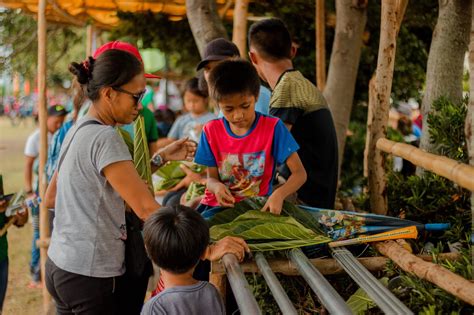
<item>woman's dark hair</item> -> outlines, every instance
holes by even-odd
[[[271,60],[291,59],[291,47],[292,43],[290,34],[286,26],[282,20],[275,18],[258,21],[250,26],[248,38],[249,40],[249,47],[253,46],[264,58]]]
[[[136,57],[129,53],[121,50],[112,49],[104,52],[96,59],[90,57],[85,61],[81,63],[72,62],[69,66],[69,71],[74,74],[80,84],[86,87],[87,95],[92,102],[99,98],[99,92],[102,87],[119,87],[129,82],[137,75],[143,72],[143,65]]]
[[[189,92],[203,98],[207,98],[208,97],[208,93],[207,89],[201,89],[199,83],[199,79],[195,77],[190,79],[186,82],[184,92]]]
[[[240,94],[247,94],[255,96],[256,99],[259,95],[260,85],[260,79],[254,67],[249,62],[242,59],[229,59],[219,63],[211,70],[208,83],[211,97],[218,102],[223,98],[231,95]]]
[[[176,274],[181,274],[187,272],[197,264],[200,258],[205,252],[210,240],[208,225],[198,212],[188,207],[177,205],[178,206],[163,207],[149,217],[144,225],[144,241],[149,255],[155,264],[167,271]]]

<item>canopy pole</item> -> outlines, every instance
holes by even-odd
[[[310,262],[308,259],[300,249],[293,249],[289,251],[289,257],[291,261],[297,268],[299,272],[317,295],[322,305],[328,310],[330,314],[346,315],[353,314],[342,298],[324,277]]]
[[[40,132],[39,169],[39,192],[41,200],[44,200],[47,184],[44,171],[47,158],[47,132],[47,110],[46,87],[46,66],[47,56],[46,52],[47,36],[46,29],[47,25],[46,16],[46,0],[40,0],[38,6],[38,81],[38,112]],[[51,298],[45,284],[45,263],[47,259],[47,248],[41,247],[40,252],[41,275],[43,286],[43,308],[46,313],[51,305]],[[50,237],[49,222],[49,213],[44,203],[40,203],[40,210],[39,214],[40,218],[40,240],[44,240]]]
[[[233,32],[232,41],[235,43],[239,50],[241,58],[247,59],[247,49],[246,45],[247,41],[247,22],[248,8],[249,0],[236,0],[235,3],[233,22]]]
[[[274,298],[278,305],[283,315],[294,314],[298,314],[297,311],[272,270],[265,257],[262,253],[256,253],[255,256],[255,261],[258,266],[260,271],[264,277],[272,293]]]
[[[238,306],[241,314],[248,315],[261,314],[259,307],[250,289],[249,285],[241,268],[235,255],[231,254],[227,254],[222,257],[222,263],[224,264],[227,276]]]
[[[93,55],[93,53],[96,49],[96,30],[93,24],[88,24],[86,30],[86,34],[87,36],[86,41],[87,39],[86,46],[86,58]]]
[[[316,0],[316,63],[316,80],[317,86],[321,92],[324,90],[326,82],[325,47],[325,0]]]

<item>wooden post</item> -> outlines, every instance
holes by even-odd
[[[86,58],[93,55],[94,50],[95,52],[96,47],[95,42],[96,44],[96,34],[94,25],[90,24],[88,24],[86,30],[86,36],[87,34],[86,43]]]
[[[375,248],[382,254],[392,259],[403,270],[416,275],[418,278],[427,280],[439,287],[469,304],[474,306],[474,283],[454,273],[453,273],[439,265],[420,259],[393,241],[387,241],[374,244]]]
[[[247,24],[248,6],[249,0],[236,0],[235,3],[233,23],[233,31],[232,42],[236,44],[239,50],[241,58],[247,59]]]
[[[44,171],[47,158],[47,132],[47,111],[46,88],[46,64],[47,58],[46,43],[47,39],[46,28],[46,0],[40,0],[38,7],[38,94],[38,111],[40,131],[39,171],[39,191],[40,197],[43,201],[47,184]],[[51,297],[48,292],[45,285],[45,264],[47,257],[47,248],[40,247],[40,254],[41,275],[43,286],[43,305],[45,313],[49,309],[51,301]],[[49,222],[49,215],[48,210],[43,203],[40,203],[40,241],[50,237]]]
[[[471,21],[470,46],[469,44],[469,59],[470,81],[470,100],[468,110],[465,126],[466,136],[466,141],[468,142],[469,164],[474,166],[474,18]],[[474,192],[471,192],[471,218],[473,224],[474,222]],[[474,250],[471,250],[471,263],[474,263]],[[474,17],[474,2],[471,9],[472,11],[472,17]],[[474,225],[471,224],[472,233],[474,233]]]
[[[316,26],[315,30],[316,40],[316,80],[317,86],[320,91],[324,91],[325,86],[326,82],[325,47],[325,0],[316,0]]]
[[[380,39],[377,66],[375,78],[375,94],[373,99],[376,104],[368,104],[373,107],[372,126],[370,132],[368,151],[368,175],[370,202],[371,211],[380,214],[386,214],[388,209],[386,190],[385,163],[382,152],[376,150],[376,143],[379,138],[385,138],[390,106],[390,96],[393,77],[393,73],[396,50],[396,41],[397,35],[408,1],[409,0],[382,0],[381,24]]]
[[[224,302],[225,304],[226,302],[226,298],[227,282],[227,278],[225,273],[210,273],[209,282],[215,286],[217,290],[220,294]]]

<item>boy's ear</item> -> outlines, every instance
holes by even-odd
[[[258,64],[258,58],[257,54],[253,51],[249,51],[248,53],[250,61],[254,64]]]
[[[296,56],[298,47],[296,47],[298,46],[292,43],[291,47],[290,56],[292,60],[295,56]]]

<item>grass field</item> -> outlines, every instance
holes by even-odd
[[[22,228],[13,227],[8,231],[9,253],[9,277],[7,293],[3,309],[3,315],[15,315],[20,314],[25,315],[42,313],[42,293],[41,289],[30,289],[26,287],[30,281],[29,266],[32,232],[31,224],[29,223]],[[24,163],[23,152],[24,145],[28,136],[36,127],[32,120],[28,120],[17,126],[12,126],[9,120],[4,117],[0,117],[0,172],[3,176],[5,193],[10,193],[15,192],[23,188],[23,165]]]

